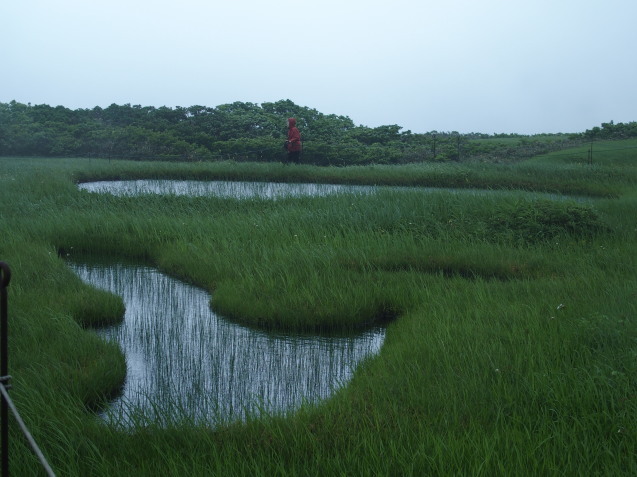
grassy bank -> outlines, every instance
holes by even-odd
[[[631,141],[586,163],[585,149],[508,165],[463,164],[328,168],[223,163],[207,164],[142,163],[88,160],[0,158],[1,232],[0,258],[13,267],[10,289],[12,396],[47,457],[60,475],[370,475],[551,475],[564,474],[633,475],[637,469],[637,347],[635,256],[637,201],[637,154]],[[119,319],[123,310],[119,298],[86,287],[66,267],[58,253],[92,253],[143,260],[212,292],[212,306],[225,316],[257,327],[295,329],[360,327],[370,322],[391,318],[382,352],[359,368],[352,382],[329,401],[286,417],[261,418],[215,430],[185,425],[165,430],[149,426],[130,434],[100,425],[87,410],[118,389],[125,375],[124,358],[115,346],[101,342],[85,327]],[[90,194],[74,187],[76,180],[142,178],[230,179],[504,189],[490,194],[406,191],[384,191],[375,195],[285,199],[274,201],[150,196],[135,198]],[[32,475],[37,464],[12,428],[12,469],[16,475]],[[518,189],[574,194],[578,200],[552,200],[505,190]]]

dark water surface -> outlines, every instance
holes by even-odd
[[[183,417],[194,422],[212,425],[244,418],[246,411],[278,413],[296,409],[305,401],[314,402],[328,397],[337,389],[347,383],[360,361],[379,352],[386,332],[381,327],[351,336],[305,336],[272,334],[244,327],[226,320],[211,311],[209,304],[210,296],[206,291],[179,281],[149,267],[118,264],[90,264],[86,263],[70,263],[71,267],[83,281],[121,296],[127,306],[123,324],[96,331],[105,338],[119,343],[125,353],[128,373],[123,393],[102,416],[108,422],[127,427],[143,424],[144,419],[164,425]]]

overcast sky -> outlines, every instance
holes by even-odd
[[[622,122],[637,121],[637,0],[305,0],[272,2],[265,0],[4,0],[0,5],[0,101],[64,106],[72,109],[130,103],[145,106],[215,106],[236,101],[258,103],[288,99],[326,114],[349,116],[356,124],[373,127],[395,123],[415,133],[442,131],[501,133],[581,132],[608,121]]]

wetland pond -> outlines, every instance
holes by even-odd
[[[170,277],[153,268],[119,263],[84,262],[69,262],[70,267],[84,282],[121,296],[126,306],[124,320],[120,325],[96,330],[104,339],[118,342],[126,357],[127,375],[122,393],[101,416],[109,423],[126,427],[148,422],[165,425],[182,418],[199,424],[214,425],[245,418],[246,412],[275,414],[297,409],[304,401],[313,402],[326,398],[350,379],[358,363],[365,358],[379,352],[384,339],[384,328],[377,327],[354,335],[306,336],[265,332],[241,326],[219,316],[210,309],[210,293]]]
[[[289,197],[312,196],[316,197],[339,193],[360,194],[373,193],[377,188],[370,186],[364,186],[329,184],[256,182],[238,181],[206,181],[184,180],[126,180],[124,181],[98,181],[78,184],[79,189],[91,192],[106,193],[119,196],[135,196],[144,194],[187,195],[192,197],[201,196],[212,196],[226,198],[248,199],[252,198],[273,199]]]
[[[174,279],[152,268],[113,262],[104,264],[86,261],[68,263],[77,275],[87,283],[121,296],[126,306],[125,318],[120,325],[95,331],[100,335],[119,344],[126,356],[127,375],[122,393],[101,416],[111,424],[129,427],[151,423],[167,425],[181,420],[212,426],[231,421],[245,419],[247,415],[278,414],[298,409],[303,402],[316,402],[327,397],[350,380],[357,365],[363,360],[378,353],[384,340],[385,329],[381,327],[346,336],[308,336],[276,334],[244,327],[216,315],[210,308],[210,295],[205,291]],[[271,199],[306,196],[322,196],[339,193],[370,194],[384,187],[322,184],[298,184],[254,182],[160,180],[96,181],[77,185],[81,190],[124,196],[152,194]],[[465,190],[461,193],[485,194],[499,191]],[[423,193],[437,189],[419,188]]]
[[[191,197],[208,196],[227,198],[250,199],[254,198],[275,200],[280,198],[309,196],[318,197],[334,194],[344,194],[361,195],[372,194],[382,190],[398,190],[425,193],[430,193],[442,191],[461,194],[484,195],[498,195],[531,198],[542,198],[554,200],[566,200],[587,201],[591,199],[580,197],[571,197],[549,192],[525,192],[517,190],[495,189],[470,189],[394,186],[353,185],[333,184],[256,182],[242,181],[207,181],[185,180],[166,180],[145,179],[141,180],[101,181],[78,183],[78,189],[94,193],[105,193],[117,196],[137,196],[150,194],[173,195],[186,195]]]
[[[316,402],[327,397],[349,381],[356,367],[362,360],[379,352],[385,336],[384,328],[378,327],[354,334],[325,336],[271,333],[241,326],[219,316],[210,309],[210,295],[205,291],[172,278],[152,268],[114,262],[108,263],[87,260],[68,262],[71,269],[86,283],[121,296],[127,309],[121,325],[95,330],[103,338],[118,343],[126,356],[127,376],[121,395],[101,415],[104,420],[118,426],[131,427],[151,422],[161,425],[168,425],[181,419],[211,426],[263,413],[277,414],[298,409],[303,402]],[[258,182],[156,180],[132,180],[128,181],[103,181],[78,184],[80,190],[124,196],[151,194],[274,199],[285,197],[320,196],[337,193],[364,194],[374,192],[374,187],[324,184],[293,184]]]

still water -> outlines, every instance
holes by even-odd
[[[459,194],[481,196],[523,197],[528,199],[573,200],[580,202],[590,201],[590,198],[567,196],[554,193],[488,189],[466,189],[419,187],[352,185],[304,183],[284,183],[237,181],[155,180],[127,180],[123,181],[98,181],[77,184],[80,190],[97,193],[106,193],[117,196],[127,196],[131,197],[149,194],[174,195],[183,195],[192,197],[209,196],[224,198],[249,199],[253,198],[274,200],[289,197],[301,197],[305,196],[318,197],[336,194],[364,195],[373,194],[382,190],[401,190],[407,192],[431,193],[442,191]]]
[[[346,336],[307,336],[272,334],[244,327],[228,321],[211,311],[209,304],[210,296],[206,291],[178,281],[150,267],[113,264],[70,263],[71,267],[83,281],[121,296],[127,308],[122,324],[97,331],[104,338],[119,343],[125,354],[127,363],[127,378],[121,395],[102,416],[109,423],[126,427],[152,422],[165,426],[182,418],[201,424],[212,425],[246,418],[246,412],[275,414],[297,409],[304,401],[313,402],[326,398],[350,379],[356,367],[362,360],[379,352],[385,336],[384,328],[375,328],[359,334]]]
[[[185,195],[192,197],[203,196],[209,196],[244,199],[253,198],[274,199],[288,197],[311,196],[316,197],[339,193],[358,194],[366,194],[373,193],[377,188],[370,186],[363,186],[328,184],[256,182],[236,181],[205,181],[183,180],[128,180],[126,181],[100,181],[78,184],[79,189],[91,192],[108,193],[119,196],[136,196],[144,194]]]

